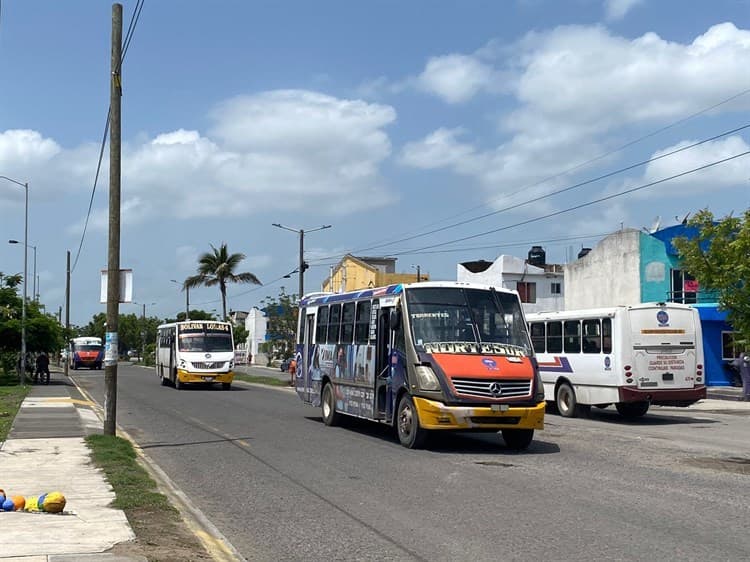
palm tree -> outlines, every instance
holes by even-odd
[[[235,269],[246,256],[241,253],[228,254],[227,243],[222,243],[219,249],[211,245],[213,253],[208,252],[200,256],[197,275],[189,277],[185,280],[184,285],[187,289],[202,286],[212,286],[219,285],[222,297],[223,319],[227,321],[226,306],[226,289],[227,283],[250,283],[261,285],[260,280],[251,272],[235,273]]]

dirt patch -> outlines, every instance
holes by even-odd
[[[198,539],[187,527],[176,512],[166,512],[162,510],[151,510],[144,508],[125,510],[126,516],[136,536],[134,541],[119,544],[107,552],[123,556],[145,556],[149,561],[170,562],[208,562],[213,560]]]

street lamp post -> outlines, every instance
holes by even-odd
[[[133,301],[132,304],[142,306],[142,328],[141,332],[142,338],[142,345],[141,364],[144,364],[145,360],[146,348],[146,306],[153,306],[157,304],[156,302],[148,303],[140,303]]]
[[[170,281],[177,284],[181,286],[182,288],[186,293],[186,314],[185,321],[189,320],[189,286],[185,285],[184,281],[182,283],[174,279],[171,279]]]
[[[33,300],[38,301],[38,297],[37,270],[36,266],[37,262],[37,246],[29,244],[27,247],[31,247],[34,251],[33,268],[33,292],[32,294]],[[21,244],[18,240],[13,239],[9,240],[9,244]]]
[[[22,328],[21,343],[20,382],[23,387],[25,384],[26,356],[26,310],[27,290],[28,284],[27,280],[28,268],[27,258],[28,238],[28,182],[22,183],[6,176],[0,175],[0,179],[4,179],[19,186],[24,187],[25,193],[25,209],[24,232],[24,290],[22,305]]]
[[[272,223],[272,226],[298,233],[299,235],[299,264],[298,268],[299,274],[299,292],[298,299],[301,300],[304,295],[304,272],[307,266],[307,265],[304,261],[304,235],[306,231],[303,229],[298,229],[292,228],[276,223]],[[324,225],[317,228],[311,229],[307,231],[308,233],[330,228],[331,228],[331,225]]]

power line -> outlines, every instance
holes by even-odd
[[[485,207],[488,203],[510,198],[518,194],[534,188],[542,184],[580,169],[645,140],[711,111],[736,99],[750,93],[749,87],[708,107],[702,109],[667,125],[628,142],[618,147],[559,172],[527,185],[514,192],[500,196],[456,214],[424,225],[419,228],[426,228]],[[351,250],[353,252],[359,252],[391,244],[378,242],[379,245],[368,248]],[[391,242],[392,245],[404,239]]]
[[[730,135],[750,127],[750,123],[737,128],[715,135],[692,144],[660,155],[613,171],[534,198],[468,219],[442,227],[391,242],[372,246],[356,250],[360,252],[411,240],[444,231],[527,205],[602,180],[673,155],[696,147],[719,138]]]
[[[393,255],[407,255],[411,253],[452,244],[521,226],[556,216],[628,194],[638,191],[712,167],[741,157],[750,154],[750,150],[722,159],[664,178],[587,202],[544,215],[513,224],[453,240],[445,242],[433,244],[412,250],[391,253]]]
[[[111,110],[109,106],[103,137],[101,143],[99,156],[91,195],[86,217],[84,223],[84,227],[72,268],[71,267],[71,274],[75,269],[81,253],[83,244],[86,234],[97,186],[99,174],[100,172],[110,124]],[[124,42],[125,46],[121,55],[117,73],[118,73],[124,62],[126,54],[136,28],[145,0],[137,0],[136,4],[133,11]]]

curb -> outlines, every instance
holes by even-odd
[[[156,482],[159,489],[177,509],[182,519],[204,547],[209,555],[217,562],[245,562],[246,560],[202,512],[193,506],[186,494],[177,487],[163,470],[146,455],[135,440],[118,425],[117,434],[131,443],[142,465]],[[69,377],[71,381],[81,394],[87,398],[91,403],[97,405],[93,409],[98,418],[103,422],[101,414],[101,405],[92,398],[73,378]]]

